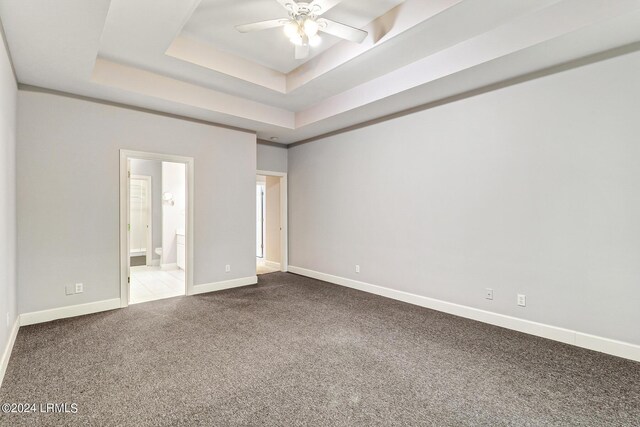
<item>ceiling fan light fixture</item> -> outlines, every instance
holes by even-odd
[[[304,33],[310,38],[316,36],[319,30],[319,24],[314,20],[310,18],[307,18],[304,22],[303,27]]]
[[[283,30],[286,36],[291,39],[296,36],[299,36],[299,26],[297,22],[298,21],[291,20],[284,25]]]
[[[235,26],[240,33],[247,33],[281,27],[284,33],[291,43],[295,45],[295,59],[299,60],[308,58],[310,54],[310,47],[319,46],[322,42],[319,32],[326,33],[335,37],[357,43],[361,43],[366,39],[368,32],[345,24],[327,19],[322,16],[326,11],[341,2],[343,0],[275,0],[288,12],[288,17],[281,19],[274,19]]]
[[[287,37],[290,38],[298,34],[300,27],[299,27],[297,22],[295,21],[288,21],[282,29]]]
[[[301,46],[304,44],[304,40],[302,36],[301,35],[296,33],[291,37],[290,38],[291,43],[295,44],[293,45]]]

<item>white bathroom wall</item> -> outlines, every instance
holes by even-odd
[[[162,247],[162,203],[161,199],[162,195],[162,162],[158,161],[137,159],[131,159],[130,163],[132,175],[142,175],[151,177],[152,211],[152,235],[153,245],[152,249],[153,259],[160,259],[159,255],[155,253],[155,248]]]
[[[186,192],[186,168],[184,164],[168,162],[162,162],[162,196],[171,193],[173,196],[173,203],[162,200],[162,246],[163,250],[162,263],[166,265],[176,263],[177,257],[177,242],[176,231],[180,229],[184,230],[185,226]]]
[[[152,247],[152,242],[148,242],[148,232],[151,231],[149,221],[149,217],[152,213],[150,204],[151,200],[151,184],[148,177],[138,177],[132,175],[129,184],[129,243],[130,255],[135,256],[143,255]]]

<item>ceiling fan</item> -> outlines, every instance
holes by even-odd
[[[297,2],[293,0],[275,0],[283,6],[288,13],[288,18],[275,19],[253,23],[240,25],[235,27],[239,32],[244,33],[279,27],[283,27],[285,34],[295,46],[295,59],[303,59],[309,56],[310,46],[319,46],[321,39],[317,32],[323,32],[347,40],[360,43],[366,38],[368,32],[321,17],[321,15],[342,1],[340,0],[314,0],[309,3],[305,2]]]

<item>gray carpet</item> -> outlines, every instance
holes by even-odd
[[[0,425],[187,426],[244,425],[339,425],[526,426],[559,425],[619,426],[640,425],[640,364],[534,337],[291,274],[273,273],[260,276],[258,285],[192,297],[181,297],[133,306],[129,308],[21,328],[0,394],[0,402],[78,403],[78,414],[0,414]]]

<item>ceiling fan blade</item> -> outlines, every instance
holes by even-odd
[[[320,15],[326,12],[341,2],[343,0],[313,0],[309,5],[309,9],[316,15]]]
[[[295,48],[295,59],[304,59],[308,57],[309,53],[310,50],[309,45],[296,45]]]
[[[297,4],[294,0],[276,0],[279,4],[289,12],[294,13],[296,13],[298,9]]]
[[[270,20],[253,23],[238,25],[235,27],[239,32],[244,33],[258,31],[273,28],[284,26],[287,21],[286,19],[273,19],[275,20]]]
[[[358,43],[361,43],[367,36],[369,32],[362,30],[324,18],[321,19],[318,19],[318,23],[321,23],[319,30],[321,31],[338,37],[344,39]]]

